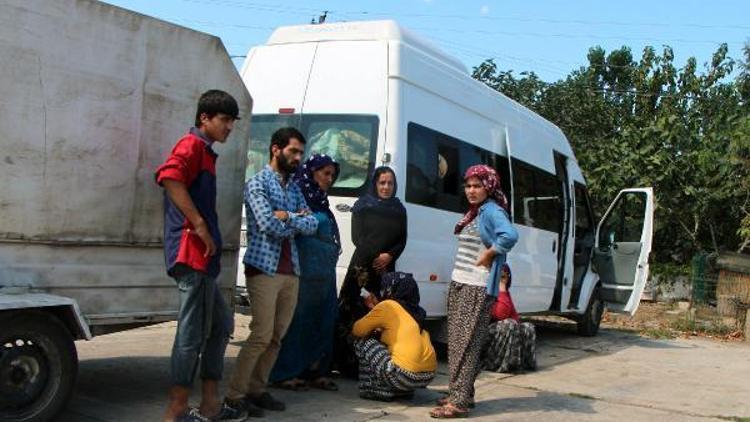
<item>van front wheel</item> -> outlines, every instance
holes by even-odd
[[[6,318],[0,318],[3,329],[0,333],[0,420],[17,422],[26,421],[50,421],[62,410],[71,394],[77,374],[78,358],[70,331],[55,317],[44,312],[32,311],[18,313]]]
[[[600,288],[597,284],[592,293],[585,313],[577,318],[577,330],[579,335],[588,337],[595,336],[598,332],[604,310],[604,304],[601,298],[600,292]]]

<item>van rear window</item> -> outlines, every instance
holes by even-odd
[[[290,114],[286,115],[256,115],[252,116],[251,133],[248,150],[248,163],[246,171],[246,181],[260,170],[269,160],[269,148],[271,136],[277,129],[289,126],[297,127],[305,136],[307,141],[305,151],[306,158],[315,153],[324,153],[333,157],[339,162],[341,171],[338,179],[330,191],[330,195],[357,197],[366,191],[368,178],[373,169],[374,158],[377,141],[379,120],[377,116],[332,114]]]

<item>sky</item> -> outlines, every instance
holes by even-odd
[[[682,67],[690,56],[695,57],[701,65],[709,61],[721,42],[728,43],[730,57],[741,59],[743,45],[750,41],[750,1],[742,0],[634,0],[622,1],[568,0],[450,0],[348,0],[286,0],[282,2],[263,0],[109,0],[108,3],[221,37],[238,68],[242,65],[243,57],[251,47],[265,43],[273,30],[279,26],[305,24],[328,10],[327,22],[393,19],[406,28],[431,40],[448,53],[462,61],[469,69],[492,57],[502,70],[533,71],[543,80],[552,82],[565,77],[573,70],[585,65],[588,48],[599,45],[608,52],[623,46],[630,47],[636,60],[640,58],[643,47],[650,45],[660,52],[666,44],[674,49],[676,67]]]

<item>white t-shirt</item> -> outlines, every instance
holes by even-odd
[[[478,218],[476,218],[461,230],[458,236],[458,249],[452,274],[452,280],[459,283],[475,286],[486,287],[489,276],[489,269],[485,267],[475,265],[475,263],[482,254],[488,249],[482,244],[477,223]]]

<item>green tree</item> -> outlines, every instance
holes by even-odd
[[[543,82],[532,72],[521,72],[517,78],[511,70],[501,71],[491,59],[474,68],[473,77],[537,112],[561,128],[571,143],[589,184],[595,209],[601,212],[621,188],[637,186],[654,186],[657,200],[654,252],[658,263],[687,263],[692,255],[699,251],[741,250],[750,247],[750,93],[750,46],[746,46],[739,76],[734,80],[729,79],[735,64],[725,43],[719,47],[703,71],[699,71],[696,59],[690,58],[680,70],[674,64],[674,51],[666,45],[659,54],[653,47],[645,47],[637,62],[627,46],[608,53],[600,47],[592,47],[587,54],[588,65],[572,71],[565,79],[552,83]]]

